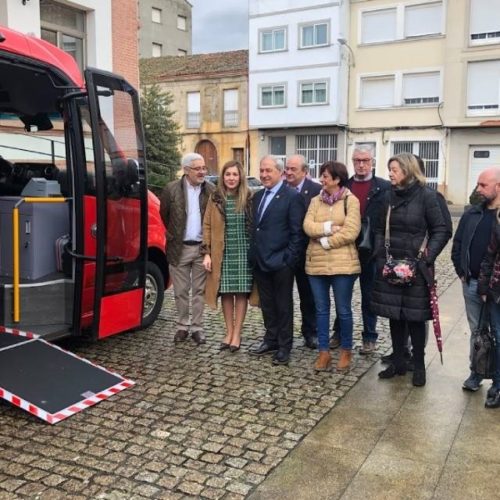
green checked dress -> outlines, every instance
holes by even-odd
[[[249,239],[246,233],[245,212],[236,212],[236,198],[228,196],[226,204],[225,215],[225,243],[219,292],[220,294],[227,293],[250,293],[252,288],[252,275],[248,260]]]

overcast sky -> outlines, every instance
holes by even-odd
[[[204,53],[244,49],[248,48],[248,0],[188,0],[192,4],[193,42],[193,53]]]

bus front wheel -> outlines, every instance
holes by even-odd
[[[155,263],[150,261],[147,265],[145,286],[144,303],[144,307],[142,323],[142,327],[145,328],[151,326],[157,318],[163,305],[164,293],[165,288],[163,275],[159,267]]]

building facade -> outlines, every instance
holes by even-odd
[[[378,175],[387,176],[387,161],[394,153],[410,152],[420,155],[424,161],[429,185],[442,191],[451,203],[466,203],[476,181],[478,171],[490,165],[500,165],[499,107],[500,85],[500,0],[458,0],[450,1],[408,0],[396,2],[388,0],[360,0],[351,2],[351,15],[348,33],[344,35],[348,41],[351,55],[349,93],[349,126],[347,155],[348,159],[357,143],[371,143],[375,149]]]
[[[140,26],[139,54],[141,58],[184,55],[190,55],[192,51],[192,5],[186,0],[139,0]]]
[[[258,159],[265,154],[273,154],[282,158],[295,153],[304,154],[309,161],[312,177],[318,176],[318,166],[325,161],[343,157],[345,149],[345,127],[347,123],[347,89],[348,63],[342,56],[344,47],[338,42],[349,15],[349,7],[347,2],[323,0],[279,0],[271,2],[264,0],[249,0],[249,128],[256,132],[258,140],[252,144],[251,156],[255,162],[252,168],[258,168]]]
[[[240,161],[247,170],[249,164],[248,155],[252,136],[249,132],[247,107],[248,95],[248,50],[194,55],[182,58],[174,56],[141,60],[141,85],[148,85],[158,83],[163,90],[171,93],[173,97],[172,109],[176,112],[175,118],[180,126],[183,154],[194,151],[200,153],[204,158],[210,174],[217,174],[225,162],[234,159]]]

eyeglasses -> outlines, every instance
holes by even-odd
[[[365,164],[371,162],[372,160],[371,158],[367,159],[362,159],[354,158],[352,159],[353,163],[359,164],[363,163]]]
[[[198,172],[207,171],[207,167],[205,166],[199,167],[187,167],[191,170],[195,172]]]

